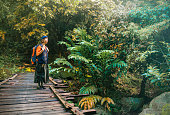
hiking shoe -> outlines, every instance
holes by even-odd
[[[43,89],[47,89],[43,86],[42,87]]]

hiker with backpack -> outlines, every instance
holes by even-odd
[[[37,45],[33,48],[33,52],[31,60],[32,64],[36,64],[36,67],[34,79],[34,83],[38,83],[37,89],[45,89],[45,86],[44,88],[43,83],[47,83],[49,79],[48,64],[48,54],[49,50],[47,46],[45,46],[48,42],[48,37],[46,36],[42,36],[41,39],[41,44]]]

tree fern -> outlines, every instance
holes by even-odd
[[[67,46],[67,47],[71,47],[71,45],[66,42],[62,41],[59,41],[58,44],[63,44]]]
[[[74,34],[75,34],[80,37],[77,37],[81,40],[87,40],[87,34],[86,30],[80,28],[76,28],[73,30]]]
[[[82,109],[84,106],[85,111],[86,109],[90,109],[94,107],[95,107],[96,103],[100,101],[102,98],[101,96],[95,95],[90,95],[92,96],[85,97],[80,100],[79,105],[79,107],[80,105]]]
[[[75,54],[70,54],[68,57],[68,59],[73,59],[84,62],[88,63],[92,61],[88,59],[83,56],[82,56]]]
[[[58,68],[54,68],[49,70],[50,75],[51,74],[55,72],[58,73],[61,71],[62,71],[66,68],[64,67],[60,67]]]
[[[79,103],[79,106],[82,108],[84,108],[84,110],[94,108],[97,103],[101,101],[101,105],[105,105],[105,106],[110,112],[110,108],[109,104],[114,104],[113,100],[111,98],[107,97],[102,98],[101,96],[95,95],[90,95],[90,96],[82,98]]]
[[[143,75],[148,78],[150,78],[148,79],[152,82],[150,83],[154,83],[162,80],[162,79],[167,80],[169,79],[166,79],[167,75],[166,73],[160,73],[158,68],[157,70],[156,67],[149,66],[147,70],[147,73],[141,74]]]
[[[96,47],[94,45],[89,42],[88,42],[84,40],[81,42],[77,44],[84,45],[90,47]]]
[[[74,68],[73,67],[70,62],[69,62],[64,58],[57,58],[54,62],[54,64],[62,65],[66,65],[70,67],[70,68]]]
[[[105,106],[110,112],[110,108],[109,104],[114,104],[114,101],[112,99],[108,97],[104,97],[103,99],[102,97],[101,104],[102,106],[105,102]]]
[[[79,94],[96,94],[94,93],[98,92],[98,90],[93,84],[92,86],[84,87],[81,88]]]
[[[112,65],[114,68],[116,67],[120,68],[125,67],[128,65],[123,61],[117,61],[119,62],[115,61],[112,63]]]
[[[73,46],[75,47],[71,47],[67,48],[67,50],[72,51],[81,51],[82,47],[81,49],[81,46]]]
[[[158,52],[159,51],[144,51],[146,52],[139,53],[139,57],[136,58],[136,61],[141,61],[142,62],[146,60],[146,59],[150,54]]]
[[[70,42],[72,46],[75,46],[75,44],[69,36],[64,37],[66,40]]]

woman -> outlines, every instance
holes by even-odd
[[[41,44],[37,47],[36,52],[37,60],[36,64],[35,79],[34,83],[38,83],[38,85],[37,89],[45,89],[45,86],[44,88],[43,83],[47,83],[49,79],[48,64],[48,54],[49,50],[47,46],[45,46],[48,42],[48,37],[46,36],[42,36],[41,39]]]

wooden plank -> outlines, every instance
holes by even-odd
[[[31,105],[28,107],[22,107],[22,106],[19,108],[10,108],[4,109],[0,109],[0,113],[8,112],[21,111],[25,111],[38,109],[42,109],[46,108],[47,109],[48,108],[53,109],[53,108],[57,109],[64,110],[64,107],[63,109],[61,104],[49,105],[45,104],[47,105],[45,105],[41,106],[43,105],[39,106],[31,106]]]
[[[63,81],[64,80],[58,79],[52,79],[57,83],[62,83]]]
[[[33,101],[38,100],[48,99],[50,97],[42,97],[34,98],[36,97],[30,98],[24,97],[26,98],[20,98],[13,100],[15,99],[0,99],[0,103],[5,102],[11,102],[9,101],[15,102],[13,101],[18,102],[20,102],[26,100],[35,100]]]
[[[58,84],[59,83],[56,83],[50,76],[49,79],[56,87]]]
[[[68,101],[74,101],[76,99],[73,97],[66,97],[65,100]]]
[[[55,105],[56,103],[56,105],[60,104],[60,106],[62,106],[59,101],[54,101],[56,102],[52,101],[54,102],[50,102],[36,103],[30,103],[22,104],[10,105],[6,105],[0,106],[0,109],[15,108],[28,107],[42,106],[49,105]]]
[[[68,88],[68,86],[54,86],[54,88]]]
[[[35,101],[33,100],[28,101],[30,100],[23,100],[19,102],[19,101],[14,102],[16,101],[14,101],[10,102],[12,101],[6,102],[2,102],[1,101],[0,106],[6,105],[10,105],[21,104],[34,103],[38,103],[49,102],[53,102],[59,100],[57,99],[53,98],[51,99],[47,99],[39,101],[41,100],[36,101],[38,100]]]
[[[58,84],[58,86],[65,86],[69,84],[66,83],[60,83],[62,84]]]
[[[63,99],[62,98],[59,93],[60,92],[57,92],[53,86],[50,86],[50,88],[54,94],[60,101],[66,108],[70,108],[71,107],[68,103],[68,102]]]
[[[83,114],[90,114],[91,115],[92,114],[96,114],[96,110],[94,109],[90,109],[88,110],[82,110]]]
[[[83,115],[83,113],[78,109],[80,108],[75,108],[74,106],[70,104],[62,98],[60,94],[59,95],[59,91],[58,93],[53,86],[50,86],[50,88],[53,92],[55,95],[66,108],[71,109],[71,110],[73,113],[74,114],[79,115]]]
[[[26,92],[14,93],[16,92],[12,93],[6,93],[8,92],[4,93],[1,93],[0,96],[6,96],[19,95],[27,95],[40,94],[49,94],[49,92]]]
[[[83,112],[80,111],[79,107],[72,107],[71,110],[73,113],[73,114],[80,115],[84,115]]]
[[[72,113],[68,113],[62,112],[61,114],[61,112],[56,114],[56,112],[44,112],[43,114],[47,115],[72,115]],[[41,114],[43,113],[31,113],[31,115],[43,115]],[[27,115],[27,114],[26,113],[26,115]],[[28,115],[29,115],[29,114],[28,113]]]
[[[60,93],[61,96],[70,96],[72,94],[70,93]]]
[[[0,88],[34,88],[32,87],[36,85],[28,86],[30,85],[27,86],[26,84],[25,86],[21,85],[1,85]]]
[[[56,112],[56,114],[59,113],[64,112],[63,108],[55,108],[49,109],[51,108],[45,108],[44,106],[43,110],[41,107],[41,109],[37,109],[24,111],[18,111],[6,112],[0,113],[0,115],[15,115],[13,114],[17,115],[15,114],[19,115],[26,114],[38,113],[51,112]]]
[[[89,96],[89,94],[81,94],[77,95],[71,95],[68,97],[82,97]]]
[[[18,74],[16,74],[12,77],[8,79],[11,80],[12,80],[18,76]]]
[[[7,79],[1,82],[0,81],[0,85],[1,85],[7,82],[9,79]]]
[[[15,89],[11,90],[5,89],[7,90],[1,90],[0,88],[0,93],[14,93],[27,92],[32,92],[30,93],[37,92],[48,92],[49,94],[50,90],[49,89],[45,89],[41,90],[33,89],[34,88],[30,89],[26,89],[22,88],[24,89]],[[11,87],[11,89],[12,89],[12,88]]]
[[[28,74],[20,74],[20,76],[16,77],[16,76],[7,81],[1,85],[0,86],[0,115],[20,114],[35,114],[35,115],[44,113],[47,114],[55,114],[60,115],[71,114],[67,112],[66,112],[62,105],[60,104],[58,99],[54,98],[54,97],[49,89],[39,90],[36,89],[37,84],[34,84],[33,81],[33,74]],[[49,83],[44,85],[46,86],[47,87],[53,83]]]
[[[0,96],[0,99],[3,99],[1,100],[6,99],[13,99],[26,98],[33,98],[46,97],[53,97],[55,95],[51,94],[37,94],[35,95],[18,95],[4,96]]]
[[[19,74],[15,74],[14,76],[5,80],[1,82],[0,81],[0,85],[4,84],[5,83],[11,79],[13,79]]]

